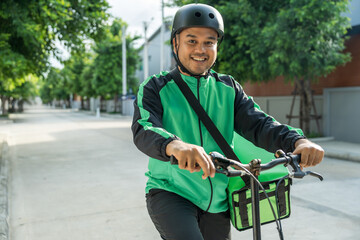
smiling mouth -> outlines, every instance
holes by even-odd
[[[192,57],[190,58],[198,62],[203,62],[207,60],[207,58],[201,57]]]

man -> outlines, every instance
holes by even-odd
[[[135,110],[132,129],[136,146],[150,157],[148,167],[146,193],[148,212],[162,239],[197,239],[213,240],[230,239],[230,225],[226,191],[228,180],[226,176],[215,173],[215,168],[208,154],[212,151],[222,152],[199,119],[168,72],[163,72],[158,75],[149,77],[140,87],[134,106]],[[212,7],[204,4],[189,4],[179,9],[174,18],[171,38],[174,55],[182,78],[194,93],[200,103],[227,141],[232,143],[234,131],[261,147],[273,152],[279,149],[296,154],[302,154],[301,167],[313,166],[321,162],[324,152],[321,147],[309,141],[295,130],[276,122],[269,116],[257,109],[252,99],[247,97],[238,83],[230,76],[218,74],[211,69],[217,57],[217,48],[224,36],[224,25],[220,13]],[[171,165],[169,160],[172,155],[178,160],[178,165]]]

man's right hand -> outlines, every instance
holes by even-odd
[[[203,174],[202,178],[205,179],[209,176],[214,178],[215,174],[215,167],[209,155],[205,151],[202,147],[195,145],[186,143],[179,140],[175,140],[171,142],[166,146],[166,154],[169,156],[173,155],[178,161],[179,168],[187,170],[191,172],[199,172],[202,168]]]

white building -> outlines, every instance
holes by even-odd
[[[168,71],[175,67],[175,61],[173,58],[171,49],[170,40],[171,31],[170,29],[171,23],[167,22],[165,25],[165,29],[163,38],[164,40],[164,69],[161,69],[160,64],[160,58],[161,30],[160,26],[148,39],[148,75],[150,76],[154,74],[158,74],[161,71]],[[139,64],[135,74],[141,84],[144,80],[144,45],[142,45],[139,54],[141,58],[141,62]]]

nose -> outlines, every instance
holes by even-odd
[[[204,53],[206,48],[205,49],[205,44],[203,43],[199,43],[196,45],[195,52],[200,53]]]

